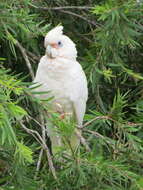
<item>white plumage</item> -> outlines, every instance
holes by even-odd
[[[87,97],[88,97],[87,82],[86,77],[84,73],[80,64],[76,61],[77,53],[75,45],[70,38],[63,34],[63,26],[58,26],[53,29],[46,35],[44,44],[46,49],[46,53],[41,59],[39,64],[34,82],[42,84],[36,91],[51,91],[47,95],[45,94],[39,95],[43,98],[47,98],[47,96],[51,96],[55,97],[51,103],[54,110],[60,112],[75,114],[77,121],[78,125],[82,126],[83,118],[85,113]],[[56,142],[51,142],[54,143]]]

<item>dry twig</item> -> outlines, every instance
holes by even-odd
[[[108,140],[106,139],[108,138],[106,138],[102,135],[95,131],[90,131],[92,130],[85,129],[84,131],[89,133],[95,136],[104,140],[109,144],[110,144],[112,143]]]
[[[38,54],[38,56],[31,52],[27,50],[26,51],[29,56],[30,57],[37,62],[38,61],[40,60],[40,56]]]
[[[35,181],[36,180],[38,173],[40,169],[41,162],[43,154],[43,150],[45,149],[41,148],[39,155],[39,156],[36,168],[36,173],[34,177]]]
[[[20,122],[20,123],[22,127],[26,132],[30,134],[40,143],[42,147],[46,152],[48,160],[49,166],[50,169],[53,175],[53,176],[57,182],[56,170],[55,172],[55,170],[52,159],[50,152],[45,142],[38,132],[34,130],[29,129],[22,123],[24,122]]]
[[[79,14],[69,11],[67,11],[67,9],[71,9],[84,10],[88,10],[93,8],[94,7],[86,6],[70,6],[56,7],[38,7],[32,4],[29,5],[37,9],[46,10],[53,10],[60,11],[60,12],[68,14],[79,18],[83,20],[84,20],[90,24],[91,24],[97,27],[98,26],[96,22],[94,21],[92,21],[85,17]]]
[[[92,21],[83,16],[76,13],[70,11],[60,10],[59,9],[60,12],[68,14],[79,18],[83,20],[84,20],[90,24],[91,24],[97,27],[98,26],[96,22],[94,21]]]
[[[30,6],[36,8],[36,9],[47,10],[57,10],[70,9],[74,9],[87,10],[94,8],[90,6],[70,6],[56,7],[38,7],[32,4],[30,4]]]
[[[110,120],[115,122],[116,121],[111,118],[112,117],[106,116],[98,116],[89,121],[84,124],[81,128],[81,129],[87,126],[93,122],[97,120],[104,119]]]
[[[41,123],[40,123],[36,120],[33,118],[31,119],[34,119],[35,122],[39,124],[42,130],[42,136],[43,140],[45,143],[46,145],[46,137],[44,124],[44,120],[41,114]],[[35,178],[34,176],[35,180],[37,177],[38,171],[39,173],[42,158],[43,154],[43,149],[44,151],[43,146],[40,151],[39,158],[37,164]]]
[[[86,141],[84,137],[82,136],[80,131],[78,130],[80,129],[75,129],[75,132],[77,136],[78,137],[85,148],[87,152],[90,152],[91,150]]]
[[[81,127],[79,128],[81,129],[87,126],[97,120],[109,120],[114,122],[119,123],[119,121],[115,120],[109,116],[98,116],[96,117],[91,120],[87,122]],[[137,123],[129,122],[125,122],[127,123],[122,123],[130,126],[138,126],[143,124],[141,123]]]
[[[15,45],[19,48],[23,56],[23,58],[24,58],[28,69],[31,76],[32,80],[34,80],[34,74],[31,64],[27,55],[26,52],[25,48],[16,40],[16,41]]]

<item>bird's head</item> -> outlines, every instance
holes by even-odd
[[[45,35],[44,45],[46,49],[46,52],[47,56],[53,59],[59,57],[61,57],[71,59],[76,59],[77,55],[77,52],[76,47],[72,40],[68,37],[65,35],[63,35],[63,26],[58,26],[48,32],[46,36]]]

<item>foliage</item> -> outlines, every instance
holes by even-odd
[[[1,0],[0,5],[0,53],[0,145],[0,190],[7,190],[13,189],[18,190],[45,190],[49,189],[72,190],[136,190],[141,190],[143,186],[142,158],[143,154],[143,112],[142,87],[143,81],[142,68],[142,62],[143,56],[142,52],[143,32],[142,19],[143,13],[142,8],[142,4],[134,0],[123,1],[121,0],[107,0],[109,1],[88,0],[88,8],[81,9],[85,4],[84,0],[73,1],[75,0],[50,1],[52,2],[25,0],[21,1],[15,0],[8,1]],[[72,151],[68,138],[75,128],[75,121],[61,120],[59,115],[51,112],[49,104],[50,99],[44,100],[34,97],[31,90],[28,86],[32,85],[31,81],[30,68],[35,72],[39,58],[44,52],[43,43],[43,37],[49,29],[60,23],[64,24],[66,33],[76,42],[79,53],[79,60],[85,70],[88,80],[89,96],[83,129],[83,135],[90,147],[91,151],[86,151],[85,147],[81,144],[78,151],[66,156],[64,145],[54,158],[50,156],[51,150],[44,123],[51,122],[59,126],[58,132],[65,138],[66,145]],[[47,117],[47,113],[52,113],[52,118]],[[50,7],[59,7],[60,9],[53,9]],[[28,67],[29,62],[33,68]]]

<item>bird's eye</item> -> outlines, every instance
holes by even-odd
[[[62,42],[60,41],[58,41],[58,45],[61,46],[62,46]]]

